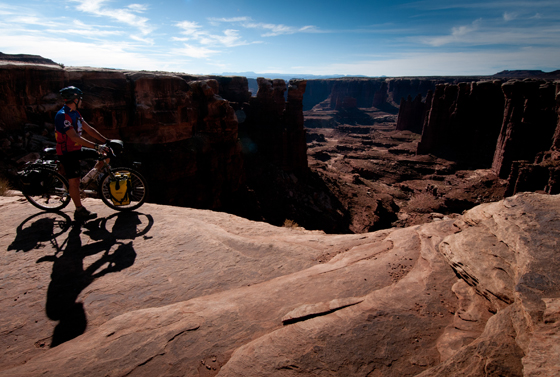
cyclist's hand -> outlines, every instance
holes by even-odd
[[[111,151],[109,147],[105,144],[98,144],[96,149],[97,149],[98,152],[104,155],[107,155],[111,153]]]

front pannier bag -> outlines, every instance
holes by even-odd
[[[123,172],[115,174],[115,179],[109,183],[109,187],[111,196],[111,200],[115,206],[121,206],[130,204],[130,186],[131,188],[130,179],[130,173]]]

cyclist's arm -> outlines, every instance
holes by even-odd
[[[96,143],[90,141],[80,136],[79,135],[73,128],[69,128],[66,132],[66,135],[74,142],[80,145],[90,148],[96,148]]]
[[[100,141],[104,143],[108,141],[108,139],[101,135],[96,129],[89,125],[86,121],[82,119],[82,129],[91,136]]]

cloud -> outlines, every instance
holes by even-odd
[[[181,48],[172,49],[171,52],[173,55],[184,56],[194,58],[208,58],[213,55],[217,54],[221,51],[205,48],[207,47],[194,46],[187,44],[183,44],[185,45]]]
[[[266,32],[260,36],[264,37],[270,37],[282,35],[287,35],[299,33],[316,33],[320,31],[317,27],[310,25],[301,27],[297,27],[289,26],[281,24],[257,23],[253,22],[247,22],[242,25],[247,28],[258,29],[262,29]]]
[[[221,23],[233,23],[246,22],[251,21],[251,17],[234,17],[232,18],[209,18],[207,19],[210,23],[214,25],[218,25]]]
[[[447,0],[425,0],[423,1],[417,1],[402,5],[402,7],[409,8],[415,8],[425,10],[465,9],[504,9],[502,8],[517,9],[526,8],[530,10],[538,8],[552,8],[557,10],[559,8],[559,4],[557,0],[529,0],[509,1],[505,0],[487,1],[471,2],[460,0],[455,1]]]
[[[149,8],[145,5],[135,4],[130,5],[126,8],[118,9],[114,9],[106,7],[107,0],[70,0],[71,2],[78,3],[77,10],[87,13],[89,13],[99,17],[106,17],[118,22],[137,28],[143,36],[149,34],[156,29],[148,23],[149,21],[147,18],[136,15],[136,13],[143,13]]]
[[[214,34],[204,30],[201,25],[195,22],[187,21],[183,21],[176,24],[177,27],[181,29],[181,34],[186,36],[183,40],[192,40],[206,46],[214,46],[233,47],[250,44],[250,42],[243,40],[239,33],[239,31],[234,29],[228,29],[223,31],[222,34]],[[173,40],[181,40],[180,38],[173,38]]]
[[[554,25],[545,23],[532,19],[528,19],[517,22],[510,14],[509,21],[499,23],[495,20],[486,21],[481,19],[476,20],[472,24],[453,27],[450,34],[437,36],[416,36],[407,38],[412,42],[417,42],[434,47],[439,47],[448,46],[456,48],[460,46],[488,46],[492,45],[527,46],[540,46],[547,45],[560,47],[560,28]]]
[[[505,12],[504,11],[503,18],[506,22],[509,21],[515,20],[517,18],[518,14],[513,12]]]
[[[196,22],[187,21],[183,21],[176,24],[176,26],[182,30],[181,33],[190,37],[191,36],[194,38],[198,38],[199,34],[200,36],[202,26],[201,26]]]
[[[2,42],[2,52],[11,54],[28,53],[42,56],[64,64],[68,66],[84,66],[114,68],[122,68],[138,70],[161,70],[163,64],[160,59],[152,58],[146,54],[133,52],[135,46],[128,43],[116,42],[91,43],[79,42],[59,37],[51,37],[44,33],[39,33],[31,35],[21,35],[1,30],[0,35]],[[64,46],[64,48],[56,48],[52,46]]]
[[[365,75],[374,76],[425,76],[490,75],[506,69],[542,69],[547,66],[549,70],[557,69],[557,63],[560,59],[560,50],[555,50],[552,54],[550,49],[544,48],[524,48],[511,51],[445,52],[438,53],[426,52],[396,54],[380,58],[345,63],[300,67],[300,71],[305,71],[320,75],[325,74]]]
[[[103,38],[124,35],[123,31],[117,30],[108,30],[101,26],[96,26],[88,25],[79,20],[73,20],[71,24],[62,24],[58,23],[53,25],[49,25],[45,32],[50,33],[54,35],[58,34],[65,35],[73,35],[80,36],[94,40],[99,40]]]
[[[316,26],[310,25],[299,27],[289,26],[281,24],[276,24],[257,22],[253,21],[253,19],[249,17],[235,17],[231,18],[207,18],[214,25],[218,25],[221,23],[236,23],[245,28],[252,29],[261,29],[266,32],[260,35],[263,37],[269,37],[283,35],[287,35],[299,33],[317,33],[321,31]]]
[[[441,36],[428,38],[424,38],[424,43],[428,44],[432,46],[437,47],[452,43],[463,42],[470,40],[472,40],[472,33],[479,29],[480,20],[476,20],[470,25],[465,25],[452,28],[450,35]]]

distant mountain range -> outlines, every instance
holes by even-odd
[[[302,74],[291,74],[269,73],[257,73],[250,71],[246,72],[227,72],[212,74],[218,76],[238,76],[245,77],[249,79],[255,79],[259,77],[262,77],[270,79],[282,79],[286,80],[295,79],[305,79],[309,80],[318,79],[347,78],[352,78],[357,77],[361,78],[376,77],[382,78],[389,77],[384,75],[380,76],[348,75],[324,75]],[[560,79],[560,70],[549,72],[545,72],[541,70],[505,70],[492,75],[472,75],[468,77],[485,77],[508,78],[529,78]],[[464,75],[456,75],[458,77]]]
[[[560,70],[556,70],[551,72],[545,72],[541,70],[504,70],[493,75],[494,77],[505,78],[560,78]]]

